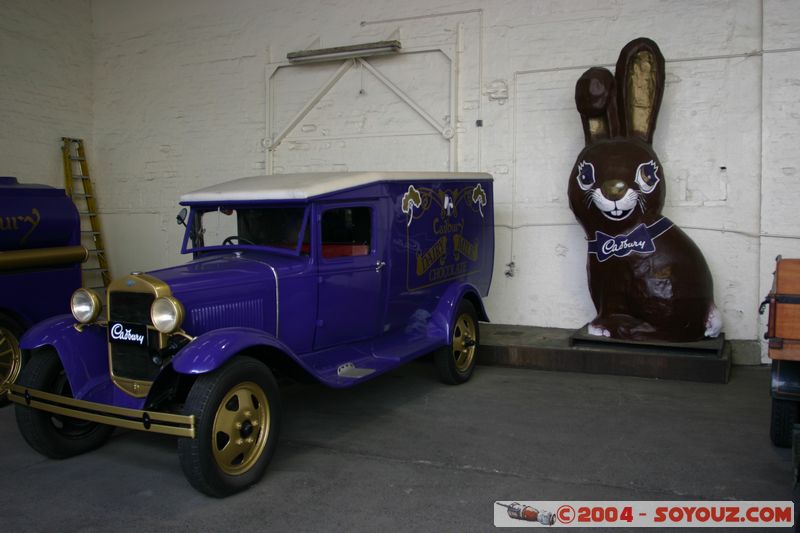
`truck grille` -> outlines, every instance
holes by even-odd
[[[146,347],[140,348],[141,347],[122,345],[112,345],[111,354],[114,375],[118,377],[142,381],[152,381],[158,374],[160,370],[160,365],[153,364],[151,350]],[[158,335],[151,332],[149,342],[158,342]]]
[[[150,308],[155,298],[154,294],[146,293],[120,292],[113,292],[110,294],[109,309],[109,319],[112,321],[129,322],[127,323],[151,325],[150,318]]]
[[[159,332],[153,329],[148,329],[148,346],[139,346],[119,344],[109,344],[112,373],[116,377],[140,381],[153,381],[160,371],[160,365],[153,363],[153,356],[157,354],[160,341]],[[155,298],[154,294],[144,293],[111,292],[109,296],[109,321],[114,322],[121,322],[129,324],[152,326],[150,318],[150,307]]]

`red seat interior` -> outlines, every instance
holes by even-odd
[[[369,254],[369,245],[340,244],[338,243],[326,243],[322,245],[323,258],[330,259],[330,258],[349,257],[363,256]],[[301,247],[301,253],[306,254],[310,254],[310,246],[308,243],[304,243]]]
[[[329,259],[332,258],[361,256],[368,255],[369,249],[367,245],[341,244],[332,244],[324,243],[322,246],[323,258]]]

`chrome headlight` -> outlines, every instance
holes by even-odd
[[[98,317],[101,307],[99,296],[93,291],[85,288],[78,288],[72,295],[70,304],[72,314],[77,321],[83,324],[87,324],[93,322]]]
[[[184,310],[182,304],[176,299],[170,296],[157,298],[151,306],[151,320],[155,328],[161,332],[167,334],[175,331],[180,328],[184,317]]]

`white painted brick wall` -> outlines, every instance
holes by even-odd
[[[330,46],[397,37],[405,44],[443,46],[459,42],[458,163],[460,170],[485,170],[495,174],[497,229],[495,278],[488,304],[491,317],[498,322],[565,327],[579,327],[595,314],[586,288],[585,243],[566,203],[567,176],[584,139],[572,98],[575,82],[587,65],[613,65],[622,46],[633,37],[648,36],[658,42],[667,60],[667,86],[654,143],[666,170],[668,197],[665,213],[685,229],[704,251],[715,278],[715,291],[729,338],[756,340],[763,329],[756,307],[771,282],[772,262],[776,253],[800,257],[796,212],[800,194],[794,153],[800,140],[800,30],[800,4],[795,0],[712,0],[693,2],[678,0],[528,0],[460,1],[319,0],[217,2],[212,0],[103,0],[90,4],[94,35],[94,128],[93,159],[114,273],[175,263],[181,231],[173,224],[179,193],[225,179],[265,172],[267,136],[266,67],[313,43]],[[387,160],[377,148],[350,155],[311,143],[308,147],[316,167],[358,166]],[[419,159],[438,165],[440,145],[433,143]],[[332,119],[317,107],[306,133]],[[508,262],[515,262],[518,273],[510,279],[502,275]],[[13,102],[0,99],[0,114],[12,113]],[[313,88],[298,78],[296,90],[313,94]],[[431,91],[427,101],[436,109],[442,104]]]
[[[93,47],[90,0],[4,0],[0,6],[0,175],[17,177],[23,183],[41,183],[63,188],[63,170],[60,147],[62,136],[85,138],[90,145],[93,121],[92,112]]]

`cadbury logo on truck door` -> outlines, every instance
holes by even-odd
[[[480,183],[454,189],[441,190],[411,185],[402,197],[401,208],[407,219],[406,245],[407,263],[407,289],[414,290],[430,286],[478,271],[480,264],[480,242],[484,229],[484,216],[483,209],[487,203],[487,195]]]

